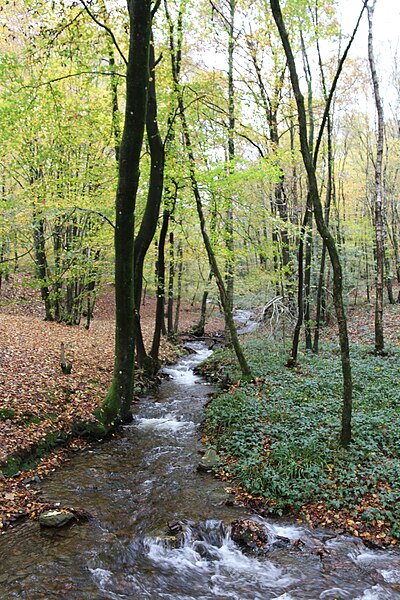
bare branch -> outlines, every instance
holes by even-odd
[[[115,72],[110,72],[88,71],[81,71],[79,72],[73,73],[55,78],[46,81],[41,83],[21,86],[18,91],[22,89],[28,89],[32,88],[37,89],[37,88],[46,86],[56,82],[75,77],[82,75],[94,75],[111,76],[115,75],[122,78],[126,78],[126,76]]]
[[[365,9],[367,8],[368,0],[364,0],[363,5],[354,29],[346,48],[339,62],[325,106],[325,108],[315,148],[313,158],[314,165],[316,165],[318,156],[319,149],[321,144],[324,130],[328,117],[338,81],[343,69],[344,64],[357,32],[362,17]]]
[[[84,7],[87,13],[96,24],[100,27],[106,30],[110,36],[117,50],[125,64],[127,67],[128,62],[119,46],[114,34],[110,28],[105,24],[98,20],[96,16],[90,9],[84,0],[79,0]]]
[[[156,0],[154,7],[151,13],[152,18],[154,18],[155,14],[157,11],[161,3],[161,0]]]

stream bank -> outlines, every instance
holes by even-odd
[[[195,375],[192,369],[210,353],[203,345],[193,344],[194,354],[184,357],[177,365],[164,369],[170,378],[136,407],[133,422],[125,426],[123,436],[106,442],[96,449],[77,454],[71,461],[40,483],[40,489],[50,500],[89,511],[94,516],[90,522],[54,530],[47,530],[30,521],[2,535],[0,551],[0,597],[5,600],[13,598],[87,600],[123,599],[176,600],[266,600],[274,597],[283,600],[308,600],[320,598],[370,600],[400,598],[400,555],[396,552],[369,551],[360,540],[350,536],[337,536],[324,529],[313,531],[289,521],[265,519],[239,506],[231,506],[222,482],[197,471],[202,446],[199,439],[203,409],[212,387]],[[231,537],[231,522],[249,518],[267,533],[268,544],[267,553],[257,556],[245,551]],[[185,524],[183,539],[178,545],[171,540],[167,525],[177,521]]]

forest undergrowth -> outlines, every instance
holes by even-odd
[[[397,544],[400,538],[400,420],[400,379],[398,368],[400,353],[400,306],[388,306],[385,311],[388,354],[378,358],[371,353],[373,345],[373,306],[362,304],[348,311],[352,346],[354,393],[353,442],[348,450],[340,450],[338,442],[342,385],[340,364],[334,327],[324,329],[322,351],[318,356],[301,351],[297,369],[286,369],[287,347],[270,338],[270,328],[245,339],[245,351],[255,378],[252,383],[242,383],[235,359],[228,350],[218,350],[203,367],[203,372],[216,382],[223,382],[224,387],[208,405],[204,439],[218,450],[220,461],[217,475],[226,481],[239,500],[251,504],[263,514],[289,515],[305,519],[312,526],[323,525],[353,534],[368,542],[385,546]],[[114,339],[114,302],[111,288],[99,298],[91,329],[45,322],[37,292],[20,279],[4,284],[0,298],[0,532],[24,515],[33,518],[50,505],[35,491],[35,484],[70,458],[71,453],[86,448],[88,440],[76,434],[78,422],[88,422],[104,397],[112,378]],[[142,308],[142,323],[145,340],[151,339],[154,303],[149,297]],[[186,331],[198,320],[198,307],[182,306],[181,328]],[[60,342],[65,344],[67,358],[72,364],[72,374],[64,375],[60,368]],[[176,359],[176,349],[165,344],[162,350],[163,361]],[[208,322],[208,331],[222,330],[222,320],[214,319]],[[139,374],[136,381],[138,395],[147,383]]]
[[[203,366],[201,371],[214,381],[224,381],[224,387],[208,405],[203,440],[216,448],[220,460],[217,476],[228,482],[231,490],[239,500],[254,507],[262,514],[289,515],[305,520],[312,526],[322,525],[360,537],[366,542],[383,546],[399,544],[400,535],[400,378],[398,366],[400,357],[399,338],[400,311],[398,306],[387,307],[387,320],[390,343],[386,356],[373,356],[373,319],[368,321],[368,306],[361,310],[355,309],[350,312],[354,390],[353,439],[349,449],[340,449],[339,442],[342,383],[339,351],[333,331],[326,331],[322,350],[318,356],[308,352],[300,353],[297,368],[291,369],[284,367],[287,349],[265,339],[262,332],[246,340],[244,347],[255,378],[252,383],[242,382],[232,354],[226,350],[218,350]]]
[[[3,282],[0,300],[0,533],[22,516],[35,517],[49,504],[33,489],[38,481],[60,466],[74,452],[86,448],[89,442],[87,438],[79,435],[80,424],[94,421],[93,412],[101,403],[111,383],[114,357],[114,293],[107,287],[96,303],[95,316],[89,331],[83,326],[72,326],[44,321],[42,304],[35,289],[31,287],[29,278],[18,275],[9,283]],[[153,298],[147,298],[142,308],[142,326],[145,342],[151,343],[155,305]],[[200,308],[183,303],[180,316],[181,330],[187,330],[197,322]],[[160,353],[161,360],[166,363],[176,360],[178,348],[163,341]],[[73,364],[70,375],[63,375],[60,365],[60,342],[65,344],[65,359]],[[150,382],[138,371],[135,380],[135,392],[138,397]],[[221,320],[211,319],[208,327],[221,328]]]

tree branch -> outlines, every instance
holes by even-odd
[[[318,154],[325,126],[327,121],[336,87],[346,59],[358,29],[363,13],[367,6],[369,0],[364,0],[363,5],[354,29],[347,46],[339,62],[336,72],[328,97],[326,101],[325,108],[314,152],[313,159],[314,167],[317,163]]]
[[[113,72],[86,71],[81,71],[79,72],[73,73],[66,75],[54,78],[41,83],[21,86],[18,91],[22,89],[36,89],[56,82],[75,77],[82,75],[96,75],[113,76],[115,75],[122,78],[126,78],[126,76],[119,73]]]
[[[100,27],[106,30],[110,36],[117,50],[125,64],[127,67],[128,62],[119,46],[114,34],[110,28],[105,24],[98,20],[96,16],[89,8],[84,0],[79,0],[84,7],[87,13],[96,24]]]

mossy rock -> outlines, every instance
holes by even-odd
[[[39,522],[41,526],[48,527],[58,528],[63,526],[67,524],[75,518],[74,514],[68,511],[56,510],[49,510],[44,512],[39,515]]]
[[[208,471],[216,469],[218,467],[220,460],[215,448],[209,447],[201,459],[199,464],[197,468],[198,471]]]

